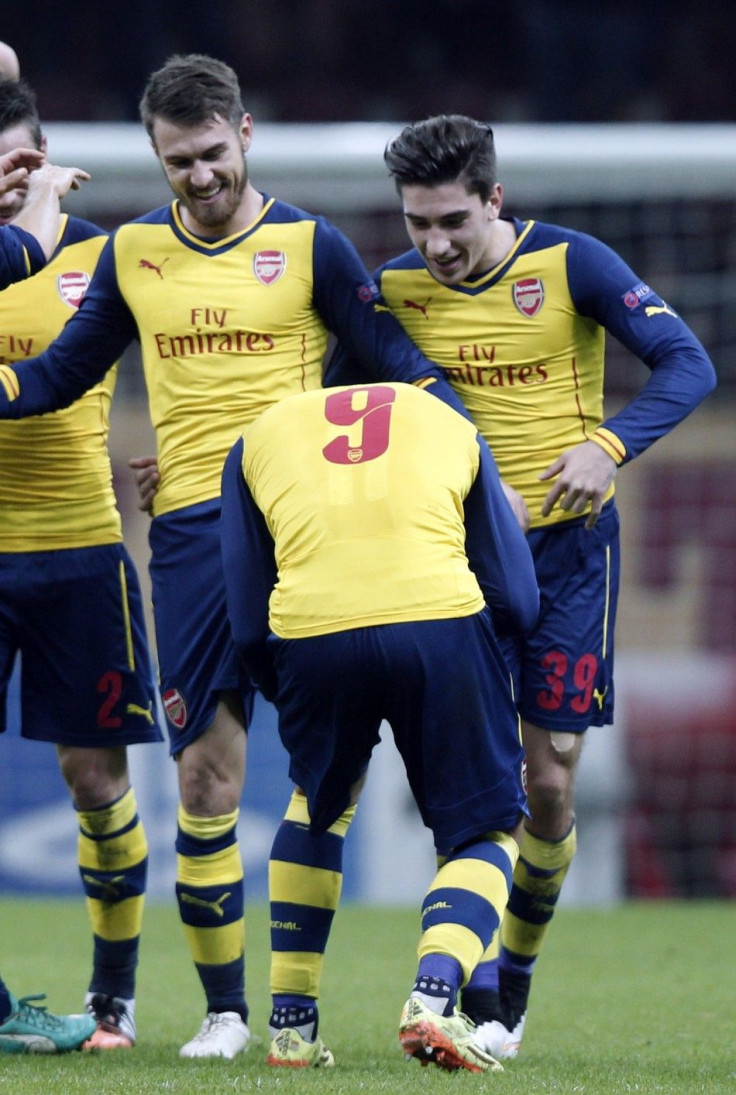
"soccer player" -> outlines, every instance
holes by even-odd
[[[259,192],[250,181],[245,158],[253,137],[253,120],[244,110],[235,72],[215,59],[195,54],[173,57],[149,79],[141,101],[141,116],[174,196],[173,202],[117,229],[103,251],[84,302],[52,345],[36,359],[0,366],[0,417],[19,418],[67,405],[98,381],[134,337],[140,341],[160,474],[150,535],[154,614],[163,701],[178,774],[177,898],[186,936],[205,994],[208,1011],[195,1037],[180,1049],[182,1057],[231,1057],[247,1048],[250,1036],[244,986],[243,873],[236,828],[245,770],[247,729],[254,691],[233,646],[227,615],[219,545],[220,481],[223,462],[244,424],[287,395],[319,387],[329,331],[333,331],[366,366],[375,361],[401,379],[405,371],[420,372],[460,405],[439,369],[432,368],[385,309],[354,247],[329,223]],[[298,855],[301,829],[293,824],[280,839],[282,858]],[[296,871],[323,877],[311,864],[298,863]]]
[[[21,655],[21,733],[26,738],[53,742],[77,812],[79,869],[94,937],[92,974],[84,1003],[98,1024],[85,1049],[130,1048],[135,1042],[134,997],[147,868],[147,843],[129,776],[126,745],[162,741],[138,575],[123,544],[107,445],[109,409],[117,372],[113,368],[95,388],[64,412],[0,424],[0,700],[0,729],[5,730],[7,684],[17,655]],[[78,218],[62,215],[50,261],[42,272],[5,290],[0,297],[0,362],[8,364],[46,348],[81,303],[107,237],[99,228]],[[34,93],[25,81],[0,79],[0,152],[26,145],[46,153]],[[0,225],[16,222],[24,207],[27,195],[18,188],[0,197]]]
[[[30,147],[3,153],[0,149],[0,200],[19,186],[27,186],[26,211],[14,228],[0,227],[0,290],[31,275],[43,266],[47,257],[34,232],[42,239],[48,234],[48,225],[60,216],[59,200],[72,187],[89,176],[75,168],[41,167],[44,156]],[[88,1014],[59,1016],[31,1002],[43,998],[38,996],[15,997],[0,977],[0,1053],[57,1052],[79,1048],[96,1030],[96,1021]]]
[[[490,608],[509,627],[525,630],[537,617],[538,593],[529,548],[502,491],[494,462],[471,423],[430,395],[404,383],[314,391],[286,399],[264,412],[233,446],[222,475],[222,547],[228,606],[235,641],[253,678],[278,709],[280,737],[290,756],[290,775],[302,792],[304,817],[316,849],[335,840],[331,831],[353,808],[384,718],[389,722],[423,821],[432,831],[441,866],[424,899],[417,979],[401,1016],[399,1035],[404,1052],[448,1070],[498,1071],[498,1062],[473,1042],[473,1027],[456,1009],[458,991],[488,945],[503,913],[518,849],[514,836],[524,809],[521,741],[509,674],[495,634]],[[294,990],[302,978],[301,956],[293,952],[280,971],[291,988],[275,998],[268,1064],[287,1067],[328,1066],[335,1062],[318,1034],[315,1000]]]
[[[613,639],[619,576],[619,535],[613,483],[618,467],[637,456],[689,414],[715,386],[714,368],[705,350],[677,313],[601,241],[563,227],[504,217],[491,126],[462,116],[439,116],[406,127],[386,149],[385,160],[399,192],[412,249],[383,266],[375,277],[386,303],[424,354],[441,365],[482,436],[490,443],[510,502],[529,537],[542,599],[536,626],[506,651],[515,673],[527,765],[529,809],[507,913],[502,923],[500,959],[487,954],[462,993],[462,1009],[479,1024],[479,1044],[499,1058],[515,1057],[522,1037],[532,973],[576,846],[573,784],[586,728],[613,722]],[[649,367],[651,374],[640,393],[612,418],[603,418],[604,345],[608,331]],[[325,380],[336,384],[388,374],[355,370],[340,347]]]

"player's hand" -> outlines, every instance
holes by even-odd
[[[616,474],[617,464],[599,445],[592,441],[586,441],[564,452],[539,476],[540,480],[556,479],[544,500],[540,511],[546,518],[557,504],[564,510],[581,516],[590,504],[590,511],[585,527],[589,529],[594,526],[601,512],[603,501]]]
[[[44,161],[44,153],[38,150],[21,148],[16,148],[0,157],[0,194],[4,194],[26,182],[30,172],[40,168]]]
[[[77,190],[83,181],[89,181],[90,177],[89,173],[78,167],[64,167],[46,162],[29,176],[28,185],[28,192],[29,196],[36,190],[50,191],[55,194],[57,198],[61,199],[71,190]]]
[[[160,480],[160,475],[156,456],[146,456],[138,458],[131,458],[128,465],[134,470],[136,484],[139,495],[139,509],[145,512],[152,512],[153,502]]]
[[[513,511],[521,530],[525,534],[529,531],[530,525],[530,513],[522,495],[501,478],[500,482],[504,493]]]

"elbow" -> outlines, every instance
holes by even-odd
[[[693,380],[693,386],[696,404],[700,402],[708,396],[717,386],[717,376],[714,364],[707,355],[703,355],[699,363],[699,366]]]

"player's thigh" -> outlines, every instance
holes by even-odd
[[[28,568],[27,593],[18,623],[18,644],[21,655],[21,688],[22,736],[73,746],[104,748],[162,739],[157,722],[156,695],[147,643],[140,590],[133,564],[121,543],[97,547],[33,553],[33,566]]]
[[[382,715],[380,674],[375,659],[374,628],[363,628],[322,636],[293,640],[271,639],[278,681],[279,734],[290,758],[290,776],[306,793],[313,821],[322,820],[329,824],[348,804],[368,765],[372,750],[378,742]]]
[[[613,680],[614,632],[619,585],[620,559],[618,514],[610,503],[593,529],[585,529],[583,520],[549,530],[531,540],[541,600],[540,614],[533,630],[518,644],[521,651],[517,690],[520,714],[525,721],[547,730],[580,733],[590,725],[602,725],[612,722],[614,693]]]
[[[387,713],[416,800],[425,823],[434,831],[436,847],[447,850],[492,829],[512,830],[525,804],[521,775],[523,757],[518,722],[507,666],[502,656],[487,611],[462,619],[427,621],[388,628],[387,657],[392,672],[386,689]]]
[[[161,693],[170,739],[170,751],[175,756],[208,730],[215,720],[221,695],[228,692],[238,692],[245,728],[249,725],[252,714],[254,691],[244,672],[233,643],[228,617],[219,538],[219,504],[207,503],[153,519],[150,535],[152,557],[150,567]]]

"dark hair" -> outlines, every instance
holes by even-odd
[[[238,78],[232,68],[223,62],[202,54],[171,56],[164,65],[150,76],[140,102],[140,115],[148,133],[152,138],[154,121],[158,117],[183,126],[198,126],[217,116],[223,117],[234,129],[239,129],[244,112]]]
[[[397,137],[387,145],[384,155],[385,162],[399,192],[406,185],[436,186],[450,182],[461,181],[469,193],[477,193],[483,202],[487,201],[496,182],[496,156],[492,127],[462,115],[440,115],[405,127]]]
[[[40,149],[43,137],[36,103],[36,95],[32,88],[22,79],[16,79],[0,78],[0,133],[14,126],[27,125],[30,131],[33,143],[36,149]]]

